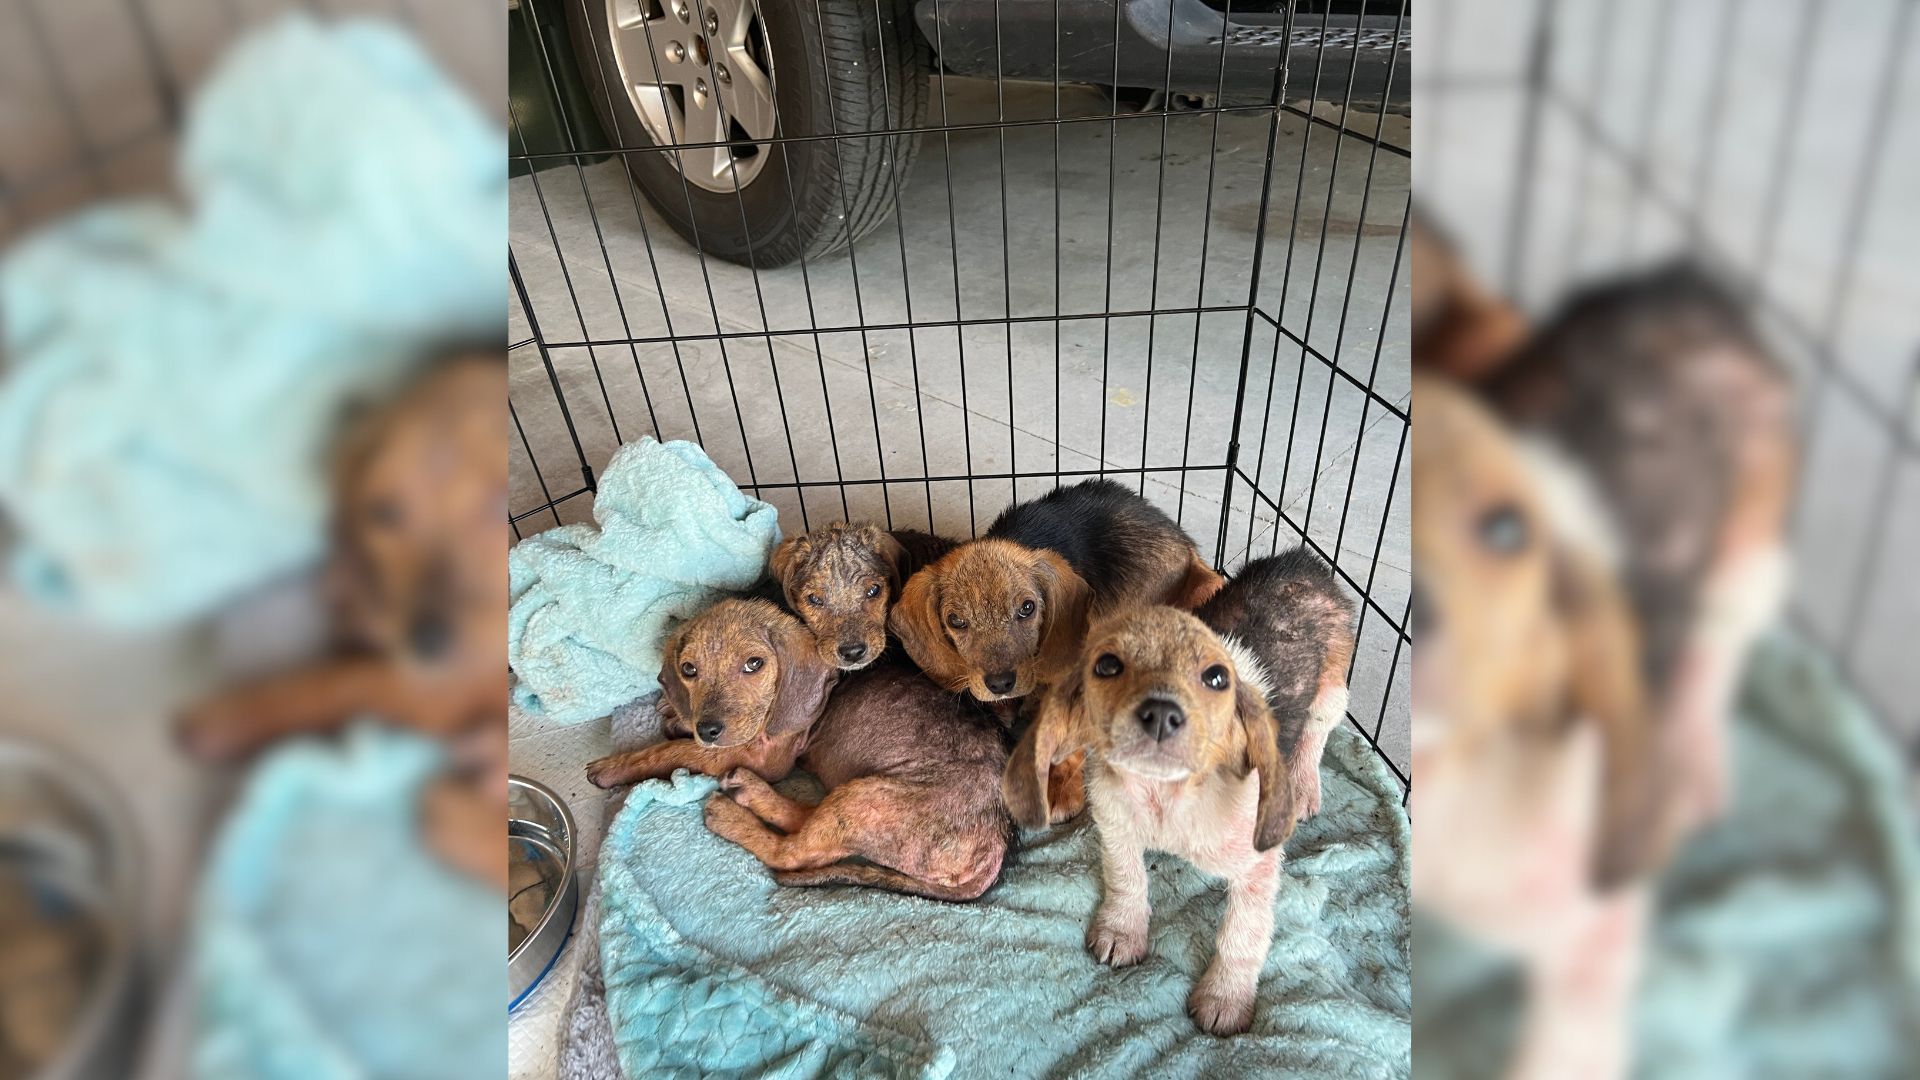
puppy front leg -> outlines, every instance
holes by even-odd
[[[1525,1019],[1509,1074],[1510,1080],[1615,1080],[1628,1074],[1631,1061],[1630,1021],[1633,993],[1640,974],[1650,899],[1647,886],[1630,887],[1574,915],[1560,934],[1537,947],[1525,963],[1528,987]]]
[[[586,769],[588,780],[599,788],[613,788],[646,780],[669,778],[678,768],[708,775],[722,775],[733,763],[731,759],[690,739],[672,739],[635,751],[611,755],[591,762]]]
[[[1148,886],[1143,847],[1129,830],[1102,825],[1099,830],[1102,850],[1103,897],[1096,911],[1087,936],[1087,945],[1096,960],[1117,968],[1132,965],[1143,959],[1147,953],[1150,912],[1147,891]]]
[[[1278,848],[1262,853],[1246,873],[1229,878],[1227,909],[1217,932],[1214,956],[1188,997],[1188,1011],[1200,1028],[1214,1035],[1225,1036],[1244,1032],[1250,1027],[1259,977],[1271,943],[1273,928],[1273,904],[1278,888],[1281,856]]]

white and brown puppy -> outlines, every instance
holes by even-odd
[[[1009,759],[1002,790],[1014,819],[1029,829],[1047,824],[1049,765],[1082,747],[1088,750],[1087,797],[1102,845],[1104,895],[1087,934],[1088,947],[1098,961],[1118,967],[1142,961],[1148,951],[1149,907],[1145,851],[1173,853],[1227,882],[1228,899],[1211,962],[1189,995],[1188,1008],[1199,1028],[1226,1036],[1249,1029],[1260,972],[1270,946],[1284,841],[1293,831],[1296,813],[1289,768],[1280,750],[1280,727],[1268,702],[1273,689],[1259,661],[1241,644],[1220,637],[1193,615],[1167,606],[1134,608],[1094,627],[1080,666],[1046,693],[1039,716]],[[1290,707],[1313,708],[1311,690]]]
[[[1413,781],[1422,825],[1414,833],[1413,890],[1418,905],[1518,960],[1528,979],[1526,1014],[1511,1076],[1602,1078],[1623,1075],[1626,1057],[1625,1024],[1647,911],[1646,875],[1664,861],[1678,832],[1673,763],[1660,750],[1661,719],[1642,678],[1640,630],[1616,575],[1616,553],[1581,474],[1550,453],[1517,439],[1485,406],[1448,381],[1415,375],[1413,401],[1421,419],[1414,437],[1414,631],[1419,643],[1413,678]]]

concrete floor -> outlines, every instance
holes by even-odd
[[[1712,261],[1760,283],[1770,316],[1762,324],[1803,387],[1801,406],[1811,431],[1800,480],[1794,620],[1830,646],[1899,736],[1920,741],[1920,667],[1912,663],[1920,633],[1920,578],[1910,566],[1920,538],[1920,317],[1911,301],[1920,294],[1920,204],[1908,196],[1920,181],[1920,72],[1913,59],[1920,23],[1899,0],[1858,0],[1803,24],[1811,5],[1794,0],[1751,0],[1729,21],[1723,5],[1634,0],[1613,4],[1561,4],[1561,30],[1548,67],[1564,95],[1593,111],[1597,130],[1555,107],[1542,113],[1536,174],[1525,184],[1517,168],[1528,114],[1520,87],[1531,17],[1498,0],[1454,0],[1427,29],[1414,89],[1422,114],[1417,150],[1419,195],[1491,278],[1509,285],[1532,309],[1545,311],[1571,283],[1657,262],[1703,246]],[[1524,199],[1530,210],[1517,266],[1509,262],[1512,215]],[[1829,363],[1865,391],[1853,397],[1821,370]],[[1640,174],[1606,151],[1612,143],[1649,164]],[[1700,236],[1689,236],[1674,209],[1700,222]],[[1791,95],[1803,63],[1803,91]]]

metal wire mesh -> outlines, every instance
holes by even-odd
[[[1899,197],[1920,182],[1920,136],[1901,119],[1920,107],[1920,80],[1915,74],[1916,4],[1910,0],[1832,4],[1814,0],[1722,0],[1713,4],[1536,2],[1526,6],[1465,2],[1446,5],[1431,26],[1431,59],[1414,88],[1423,109],[1418,182],[1422,196],[1456,232],[1477,262],[1529,307],[1548,304],[1581,279],[1686,253],[1714,270],[1752,303],[1763,330],[1798,382],[1804,457],[1795,514],[1796,582],[1790,621],[1827,651],[1913,750],[1920,750],[1920,675],[1912,661],[1920,632],[1920,596],[1909,562],[1920,540],[1920,331],[1911,304],[1920,282],[1912,252],[1920,231],[1912,201]]]
[[[865,123],[755,138],[755,155],[800,144],[919,146],[909,181],[887,188],[886,219],[852,247],[770,267],[750,247],[739,266],[676,234],[662,217],[697,193],[642,189],[624,159],[715,150],[727,140],[589,141],[590,110],[568,107],[545,147],[534,108],[517,104],[509,121],[517,175],[511,223],[514,521],[516,532],[587,518],[598,471],[618,445],[644,435],[695,440],[749,492],[778,505],[788,532],[847,517],[971,537],[1009,504],[1083,477],[1114,476],[1172,513],[1223,569],[1303,541],[1327,559],[1364,604],[1350,720],[1404,784],[1407,764],[1408,368],[1403,247],[1409,210],[1409,144],[1404,102],[1411,26],[1405,2],[1218,12],[1169,2],[1112,4],[1106,34],[1084,35],[1084,9],[1022,5],[931,0],[920,20],[936,56],[923,124],[884,108]],[[572,13],[520,8],[541,92],[569,101],[557,27],[602,14],[602,0],[563,0]],[[1122,41],[1141,18],[1163,19],[1163,39],[1202,42],[1143,65]],[[1108,92],[1062,75],[1090,54],[1111,85],[1141,88]],[[583,84],[611,106],[606,64],[581,63]],[[1231,40],[1265,52],[1255,91]],[[882,27],[908,9],[864,0]],[[835,212],[851,220],[858,202],[842,190]]]

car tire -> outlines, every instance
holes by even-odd
[[[844,138],[804,138],[916,128],[925,125],[929,57],[906,0],[563,0],[580,66],[603,125],[623,148],[685,146],[685,150],[631,150],[621,155],[634,182],[661,217],[699,250],[736,263],[772,267],[846,248],[886,220],[910,171],[920,138],[915,134]],[[728,133],[700,138],[688,130],[716,122]],[[633,72],[638,88],[623,93],[623,71]],[[755,143],[756,134],[800,141]],[[735,60],[736,76],[723,70],[727,57]]]

